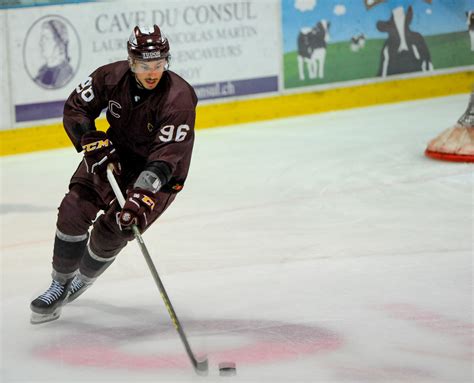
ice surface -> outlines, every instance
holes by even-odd
[[[186,187],[160,221],[143,236],[195,353],[209,356],[210,377],[195,376],[137,244],[131,243],[89,291],[64,309],[60,320],[33,327],[29,322],[29,301],[49,286],[56,211],[80,158],[73,148],[1,158],[1,382],[225,382],[471,382],[473,378],[473,164],[437,162],[422,156],[428,141],[454,123],[464,111],[469,94],[307,116],[218,129],[198,130],[194,158]],[[236,377],[219,377],[218,363],[233,360],[237,366]]]

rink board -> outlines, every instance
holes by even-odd
[[[474,79],[474,74],[471,70],[467,72],[452,73],[430,77],[423,77],[405,78],[387,82],[374,83],[343,88],[334,88],[310,92],[236,101],[226,103],[198,105],[196,129],[209,128],[293,116],[353,108],[386,103],[442,96],[470,92]],[[60,122],[54,124],[10,130],[0,131],[0,156],[65,147],[71,145],[69,140]],[[107,122],[105,118],[97,119],[97,128],[102,129],[107,129]],[[459,110],[460,116],[464,110]]]

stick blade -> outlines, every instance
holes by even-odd
[[[207,358],[205,359],[200,361],[196,361],[196,363],[194,367],[196,373],[201,376],[207,376],[208,374],[208,360]]]

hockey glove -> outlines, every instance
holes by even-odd
[[[127,197],[124,205],[119,215],[119,223],[122,230],[129,228],[133,224],[137,225],[141,233],[147,227],[149,214],[153,211],[155,204],[155,198],[152,192],[142,189],[135,188],[127,192]]]
[[[113,162],[115,171],[118,175],[120,172],[120,167],[118,155],[112,143],[108,138],[105,132],[99,131],[92,131],[84,134],[81,139],[81,145],[84,151],[84,160],[88,173],[104,175],[108,164]]]

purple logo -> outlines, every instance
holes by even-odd
[[[64,87],[74,76],[79,66],[81,49],[79,35],[70,22],[62,16],[54,15],[48,15],[37,20],[29,29],[26,36],[23,47],[23,59],[26,70],[31,79],[38,85],[43,88],[50,89],[56,89]]]

